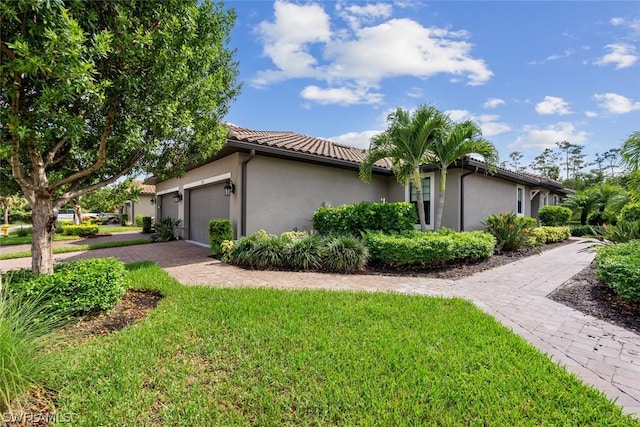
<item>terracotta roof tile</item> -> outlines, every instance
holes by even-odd
[[[134,180],[133,183],[138,186],[142,187],[141,192],[141,194],[155,194],[156,190],[154,185],[144,184],[143,180]]]
[[[338,144],[324,139],[312,137],[295,133],[290,131],[260,131],[252,130],[231,125],[227,125],[228,129],[228,138],[237,141],[253,143],[264,146],[288,150],[295,152],[350,162],[357,164],[361,163],[366,155],[366,150],[354,147]],[[391,169],[391,162],[385,159],[376,163],[376,166],[386,169]]]

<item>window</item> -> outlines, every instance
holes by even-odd
[[[524,216],[524,187],[520,186],[516,186],[516,214],[519,216]]]
[[[556,206],[560,204],[560,200],[558,196],[559,195],[553,195],[553,205]]]
[[[425,221],[427,225],[431,225],[431,177],[426,177],[422,179],[422,189],[423,203],[425,214]],[[410,196],[409,200],[416,208],[417,213],[417,193],[415,187],[410,183]],[[417,223],[419,225],[419,219]]]

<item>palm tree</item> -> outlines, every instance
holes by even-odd
[[[498,152],[494,145],[482,138],[481,128],[475,123],[469,120],[458,123],[446,118],[444,126],[440,129],[439,136],[431,140],[426,156],[426,162],[435,166],[440,172],[439,200],[435,225],[436,230],[441,227],[445,198],[447,168],[459,158],[472,154],[478,154],[483,156],[487,172],[494,173],[498,163]]]
[[[580,219],[581,225],[586,225],[587,219],[589,214],[598,207],[599,201],[599,197],[597,193],[584,191],[568,196],[563,202],[563,206],[570,208],[573,212],[580,213]]]
[[[636,170],[640,169],[640,131],[637,131],[630,135],[628,139],[624,142],[623,147],[620,153],[624,162],[627,166],[633,170]]]
[[[399,183],[404,185],[408,182],[412,184],[416,190],[418,215],[422,232],[426,231],[426,224],[422,190],[422,181],[420,173],[420,165],[426,162],[428,149],[439,136],[440,132],[446,121],[446,117],[433,106],[421,105],[413,113],[399,108],[387,117],[388,127],[384,132],[373,137],[370,144],[369,152],[360,165],[360,176],[363,181],[370,182],[372,177],[372,171],[376,162],[386,158],[391,159],[393,171]]]

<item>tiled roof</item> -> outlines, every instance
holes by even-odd
[[[231,125],[227,125],[228,129],[228,139],[242,142],[246,142],[272,148],[280,149],[298,153],[302,153],[323,158],[339,160],[352,163],[357,166],[363,161],[367,154],[367,150],[352,147],[339,144],[323,139],[299,134],[289,131],[260,131],[252,130]],[[376,163],[376,166],[386,169],[391,169],[391,162],[385,159]]]
[[[155,185],[143,184],[145,183],[141,180],[135,180],[134,179],[133,184],[142,188],[141,190],[141,194],[155,194],[156,188],[155,190]]]

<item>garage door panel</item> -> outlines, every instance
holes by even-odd
[[[189,239],[204,243],[209,243],[208,224],[213,219],[220,218],[229,219],[230,215],[230,198],[224,195],[224,183],[222,183],[191,189],[189,193]]]

